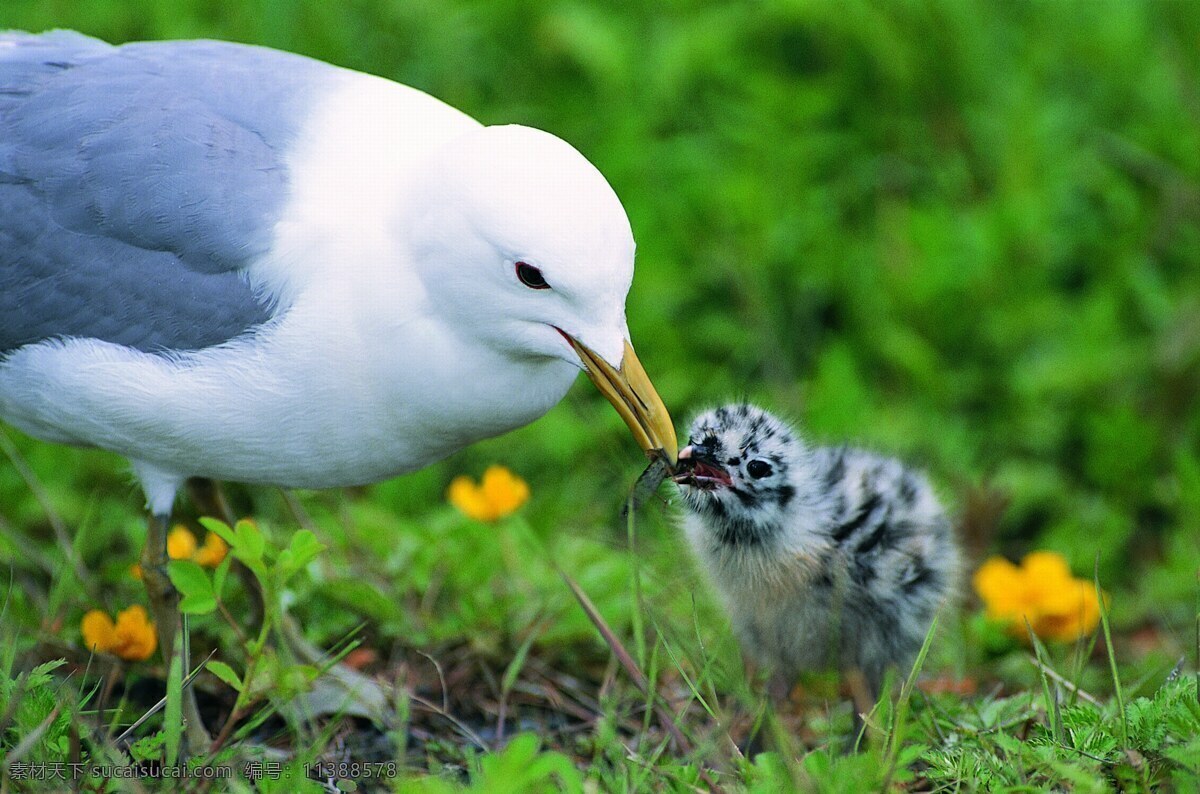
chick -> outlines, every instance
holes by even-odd
[[[860,671],[876,697],[886,670],[894,666],[904,673],[910,668],[936,613],[956,591],[960,556],[950,523],[925,477],[893,459],[855,448],[810,447],[780,419],[753,405],[733,403],[696,417],[672,479],[680,485],[686,509],[683,524],[687,540],[720,591],[746,655],[775,672],[774,684],[790,684],[801,670]]]

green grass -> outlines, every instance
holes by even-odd
[[[253,645],[245,595],[235,576],[220,589],[228,610],[193,615],[191,657],[224,663],[196,680],[220,723],[239,713],[214,761],[281,765],[261,790],[296,791],[306,765],[341,758],[395,762],[398,779],[364,780],[360,789],[688,790],[708,776],[730,790],[858,791],[886,784],[951,790],[1196,790],[1200,784],[1197,624],[1200,604],[1200,222],[1200,7],[1187,3],[766,2],[747,7],[697,3],[451,2],[372,0],[226,3],[8,0],[0,11],[0,28],[72,27],[112,40],[209,36],[278,46],[414,84],[490,123],[525,122],[564,136],[600,167],[626,204],[640,248],[628,313],[634,344],[679,424],[700,407],[742,395],[794,416],[814,439],[868,443],[925,467],[959,516],[971,558],[1049,547],[1114,596],[1106,622],[1113,641],[1049,647],[1037,656],[984,622],[970,599],[935,637],[922,676],[945,691],[912,691],[905,716],[878,710],[863,753],[842,755],[850,711],[831,681],[814,679],[793,707],[764,718],[757,685],[746,680],[730,630],[661,506],[652,500],[629,532],[617,513],[642,464],[618,417],[585,382],[538,423],[410,476],[356,491],[283,495],[268,489],[231,489],[237,514],[254,516],[276,553],[304,528],[326,549],[271,589],[313,644],[350,650],[366,672],[395,684],[377,728],[345,712],[307,720],[298,698],[318,668]],[[0,742],[10,789],[15,763],[162,758],[177,741],[157,713],[123,743],[114,739],[167,693],[162,660],[122,666],[84,651],[77,627],[85,610],[145,603],[141,585],[128,574],[144,535],[140,496],[118,457],[37,443],[9,429],[0,470]],[[495,526],[470,523],[442,501],[450,477],[504,462],[530,482],[534,497],[520,515]],[[642,694],[562,580],[560,570],[579,583],[657,695]],[[758,720],[785,750],[745,761],[730,746]],[[663,727],[663,711],[674,718],[686,748]]]

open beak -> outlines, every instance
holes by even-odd
[[[615,369],[598,354],[570,335],[563,333],[584,364],[588,376],[627,424],[639,446],[652,458],[664,456],[673,467],[677,459],[677,440],[671,417],[657,393],[628,340],[625,340],[620,369]]]
[[[678,466],[671,478],[675,483],[693,486],[703,490],[710,491],[722,486],[727,487],[732,484],[732,478],[729,472],[715,457],[712,449],[704,445],[697,444],[687,446],[678,452]]]

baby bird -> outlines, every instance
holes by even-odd
[[[889,666],[907,674],[936,613],[956,590],[960,557],[950,523],[925,477],[893,459],[855,448],[809,447],[780,419],[753,405],[733,403],[696,417],[672,479],[681,487],[686,508],[684,530],[690,544],[720,591],[746,655],[775,672],[772,683],[790,685],[801,670],[861,671],[875,698]]]

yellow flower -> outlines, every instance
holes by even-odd
[[[89,649],[112,654],[127,660],[140,661],[149,658],[157,647],[157,636],[155,626],[149,620],[145,609],[139,605],[134,605],[118,613],[116,623],[102,610],[90,610],[81,621],[81,630],[85,644]]]
[[[81,622],[81,631],[87,648],[105,652],[113,645],[115,637],[115,626],[111,618],[101,610],[91,610],[85,614]]]
[[[528,500],[530,493],[527,483],[503,466],[493,465],[487,469],[478,485],[468,476],[457,476],[450,484],[447,491],[447,500],[470,518],[482,521],[495,521],[513,513]]]
[[[483,475],[481,489],[488,502],[493,505],[501,517],[512,514],[528,500],[530,493],[527,483],[503,466],[494,465],[488,468]]]
[[[168,557],[174,560],[189,559],[204,567],[214,568],[223,561],[228,551],[228,546],[221,537],[211,532],[206,535],[204,545],[198,545],[195,535],[183,525],[176,525],[168,535],[167,543]],[[142,579],[142,570],[140,565],[135,563],[129,569],[132,577]]]
[[[197,541],[192,532],[182,525],[176,525],[168,535],[167,543],[168,555],[171,559],[191,559],[197,550]]]
[[[1026,620],[1038,636],[1053,640],[1069,641],[1091,633],[1099,622],[1099,602],[1093,582],[1072,577],[1065,559],[1056,553],[1042,551],[1028,554],[1019,567],[1000,557],[994,557],[986,561],[976,572],[973,579],[975,589],[984,603],[989,618],[1008,624],[1010,632],[1024,637]]]
[[[228,551],[228,544],[216,533],[210,531],[206,536],[204,544],[197,550],[193,556],[194,561],[204,567],[216,568],[225,558]]]

